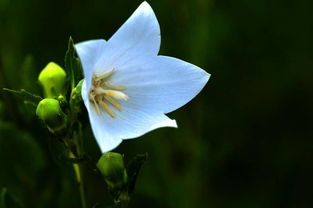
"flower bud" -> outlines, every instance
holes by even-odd
[[[84,80],[81,80],[76,86],[76,87],[72,89],[70,100],[70,106],[72,111],[76,113],[77,113],[81,112],[82,98],[81,93],[82,85]]]
[[[54,62],[50,62],[41,72],[39,75],[38,79],[41,84],[43,87],[44,92],[44,96],[47,98],[54,98],[60,95],[64,95],[66,93],[65,92],[66,72],[58,65]]]
[[[105,180],[108,186],[112,189],[120,189],[127,184],[128,179],[126,169],[124,165],[123,157],[120,153],[108,152],[110,153],[103,154],[101,158],[99,160],[97,164],[97,166],[100,171],[104,177]]]
[[[55,134],[59,134],[60,133],[66,129],[66,116],[63,112],[61,108],[58,100],[49,98],[46,98],[39,102],[39,103],[36,110],[36,115],[46,124],[49,131]]]
[[[66,96],[60,95],[55,99],[57,99],[60,105],[61,109],[64,109],[65,108],[67,104],[67,101],[65,97]]]

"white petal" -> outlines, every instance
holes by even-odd
[[[102,57],[97,64],[96,69],[99,73],[103,73],[108,71],[115,67],[117,67],[120,65],[138,57],[147,56],[157,56],[160,46],[160,28],[158,22],[154,13],[151,7],[147,2],[143,2],[131,16],[120,28],[108,41],[107,46],[104,53]]]
[[[203,88],[209,79],[210,75],[199,67],[175,58],[163,56],[154,57],[134,60],[116,69],[115,77],[114,75],[110,81],[114,85],[121,85],[128,88],[123,92],[129,97],[125,105],[129,104],[138,109],[150,108],[157,112],[167,113],[177,109],[184,105],[196,96]]]
[[[106,41],[102,39],[97,39],[99,40],[91,40],[79,43],[75,45],[76,50],[79,57],[81,61],[84,73],[84,75],[88,88],[89,89],[92,77],[92,73],[94,69],[96,64],[102,56],[104,49],[106,45]]]
[[[89,113],[89,116],[93,133],[100,148],[102,153],[105,153],[110,151],[116,148],[122,141],[122,139],[118,137],[114,137],[116,136],[111,134],[110,133],[105,127],[106,124],[103,121],[98,115],[91,113]]]
[[[138,137],[148,132],[161,127],[177,127],[176,121],[170,119],[165,115],[162,112],[150,111],[150,109],[139,109],[134,106],[130,103],[126,104],[128,102],[122,100],[118,102],[123,106],[121,112],[117,110],[112,106],[110,106],[111,108],[117,116],[113,118],[103,110],[99,116],[96,111],[89,101],[87,92],[85,82],[84,82],[82,90],[82,95],[85,104],[88,111],[89,117],[94,135],[103,153],[111,150],[118,146],[121,143],[122,139],[130,139]]]
[[[88,111],[89,119],[90,120],[93,133],[100,148],[103,153],[110,151],[118,146],[122,141],[122,139],[118,137],[115,137],[108,132],[105,127],[107,125],[102,120],[92,108],[93,108],[90,104],[88,97],[88,93],[87,88],[85,80],[82,87],[82,97],[84,101],[86,107]]]

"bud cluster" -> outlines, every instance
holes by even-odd
[[[37,104],[36,114],[44,123],[47,127],[50,132],[54,134],[59,135],[66,133],[68,126],[68,115],[63,111],[68,112],[68,102],[66,98],[66,91],[67,93],[66,83],[67,79],[65,70],[57,64],[51,61],[39,74],[38,80],[41,85],[43,89],[44,99],[40,101],[38,105]],[[77,114],[80,110],[81,95],[80,97],[82,81],[80,81],[76,87],[72,89],[70,100],[70,108],[73,108]]]

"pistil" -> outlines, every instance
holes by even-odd
[[[110,107],[110,105],[117,109],[118,111],[122,111],[122,107],[120,105],[117,100],[128,100],[128,96],[124,93],[120,91],[122,91],[126,89],[126,87],[113,85],[108,82],[108,79],[114,74],[115,70],[113,68],[113,70],[100,76],[98,76],[94,75],[92,79],[92,86],[89,95],[89,99],[90,101],[94,106],[98,114],[101,114],[101,110],[105,110],[105,112],[109,114],[112,118],[116,118],[116,115]]]

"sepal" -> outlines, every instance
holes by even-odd
[[[148,157],[148,153],[144,153],[146,154],[138,154],[128,163],[127,168],[127,172],[129,177],[128,186],[128,191],[130,195],[133,191],[134,191],[136,182],[141,168],[146,161]]]

